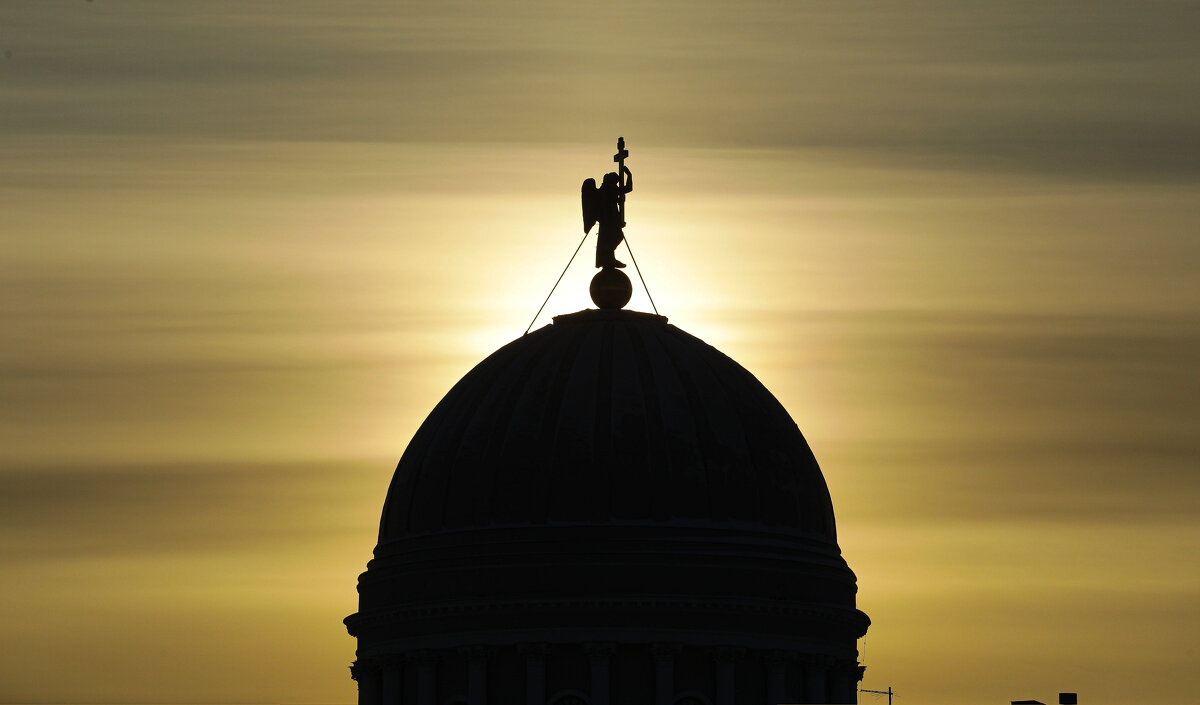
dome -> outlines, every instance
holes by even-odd
[[[395,472],[381,522],[380,544],[441,530],[497,525],[603,521],[690,520],[755,524],[836,539],[832,506],[822,474],[803,436],[783,407],[754,376],[723,353],[656,316],[634,312],[593,310],[554,318],[554,323],[500,348],[466,375],[434,409],[410,443]]]
[[[856,607],[856,578],[840,554],[829,491],[808,443],[784,408],[752,374],[716,349],[655,315],[619,310],[592,310],[556,317],[552,324],[505,345],[466,374],[430,413],[401,458],[388,491],[373,559],[359,579],[359,611],[345,620],[359,647],[354,668],[362,703],[513,702],[547,705],[574,696],[596,705],[620,702],[674,703],[700,693],[701,702],[732,703],[735,674],[737,702],[854,702],[859,678],[856,644],[870,622]]]

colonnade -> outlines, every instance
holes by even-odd
[[[423,650],[389,657],[359,660],[350,668],[359,690],[359,705],[511,705],[643,705],[630,701],[628,692],[612,696],[612,658],[618,647],[611,643],[591,643],[582,645],[589,682],[576,685],[577,689],[548,692],[547,655],[560,646],[536,643],[513,646],[475,646],[443,651]],[[738,647],[703,648],[712,665],[711,692],[679,691],[675,668],[684,649],[701,649],[677,644],[653,644],[648,651],[653,663],[653,684],[645,684],[646,705],[777,705],[781,703],[855,703],[863,668],[852,660],[777,650],[749,650]],[[501,649],[515,649],[523,664],[522,693],[498,692],[498,686],[489,687],[490,658]],[[738,661],[749,657],[763,665],[761,672],[765,682],[765,703],[747,703],[745,697],[739,698]],[[466,683],[457,683],[453,692],[439,692],[438,664],[454,654],[466,658]],[[802,693],[796,686],[802,681]]]

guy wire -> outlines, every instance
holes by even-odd
[[[635,257],[629,244],[628,237],[623,237],[628,252],[638,274],[644,289],[645,290],[656,315],[660,315],[652,297],[645,282]]]
[[[586,233],[575,250],[563,271],[558,278],[541,306],[531,321],[523,335],[527,335],[533,324],[542,311],[568,269],[584,243],[588,237],[588,233]],[[648,290],[647,292],[649,296]],[[635,266],[636,268],[636,261]]]

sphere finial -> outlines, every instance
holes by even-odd
[[[632,286],[628,277],[618,269],[612,268],[603,268],[592,278],[589,290],[592,300],[599,309],[620,309],[629,302],[632,294]]]

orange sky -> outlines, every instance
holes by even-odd
[[[1200,547],[1200,186],[1200,54],[1195,3],[704,2],[562,3],[70,2],[0,4],[0,645],[0,703],[351,703],[353,643],[339,620],[356,609],[355,580],[369,556],[389,475],[417,425],[452,384],[485,355],[522,332],[579,240],[578,183],[608,170],[616,136],[626,136],[636,179],[626,231],[661,313],[748,367],[782,400],[808,438],[831,486],[843,550],[860,580],[860,607],[870,615],[864,688],[895,688],[904,704],[1000,703],[1078,690],[1082,703],[1189,703],[1199,691]],[[535,324],[588,305],[589,246]]]

